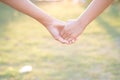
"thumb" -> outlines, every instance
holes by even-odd
[[[67,43],[69,43],[61,37],[59,33],[59,32],[60,31],[55,28],[49,28],[49,31],[56,40],[64,44]]]

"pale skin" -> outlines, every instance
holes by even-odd
[[[114,0],[93,0],[87,8],[81,15],[81,16],[77,18],[79,19],[72,20],[67,22],[66,27],[64,27],[64,28],[61,32],[61,37],[62,35],[63,39],[67,40],[69,43],[67,44],[70,44],[74,42],[84,30],[88,24],[92,21],[104,11]]]
[[[61,32],[65,25],[65,23],[59,20],[58,20],[51,16],[47,14],[31,2],[32,1],[26,0],[0,0],[1,1],[6,4],[12,7],[21,12],[25,14],[27,14],[27,15],[32,17],[38,21],[47,28],[47,29],[56,40],[61,42],[62,43],[67,43],[66,39],[65,41],[60,35],[60,31]]]
[[[42,24],[44,25],[54,38],[62,43],[70,44],[74,42],[75,42],[76,38],[81,34],[88,24],[92,21],[99,15],[111,4],[113,0],[93,0],[86,10],[85,10],[79,18],[75,20],[69,21],[67,23],[65,28],[64,25],[65,27],[65,23],[54,18],[47,14],[43,11],[28,0],[0,0],[1,1],[6,4],[14,8],[19,11],[28,15],[32,17],[38,21]]]

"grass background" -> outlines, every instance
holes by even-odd
[[[0,80],[119,80],[120,78],[120,23],[120,6],[118,5],[113,5],[106,10],[105,12],[89,25],[76,43],[71,45],[64,45],[54,40],[52,37],[44,27],[39,23],[33,19],[1,3],[0,4]],[[72,18],[72,19],[76,18],[83,12],[84,8],[83,6],[79,5],[74,5],[70,3],[37,3],[35,4],[44,10],[44,11],[53,16],[54,16],[59,19],[65,21]],[[31,65],[33,68],[32,72],[24,74],[21,74],[18,72],[20,68],[24,66],[25,65]]]

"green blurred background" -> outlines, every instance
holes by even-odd
[[[0,80],[120,80],[120,6],[117,1],[117,3],[113,3],[111,7],[110,7],[88,26],[77,42],[71,45],[65,45],[58,42],[54,40],[47,30],[39,23],[35,20],[30,17],[19,12],[15,10],[4,4],[0,3]],[[61,20],[66,21],[70,19],[74,19],[78,17],[84,10],[87,5],[88,4],[78,3],[74,3],[70,0],[59,1],[53,2],[49,2],[42,0],[44,1],[35,1],[33,2],[47,13]],[[30,65],[34,68],[31,72],[22,74],[19,73],[19,69],[26,65]]]

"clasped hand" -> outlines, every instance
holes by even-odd
[[[82,33],[84,29],[81,25],[80,22],[79,22],[76,20],[71,20],[66,22],[58,21],[54,21],[51,26],[48,26],[47,28],[48,30],[55,39],[60,42],[64,44],[71,44],[75,42],[80,34]]]

